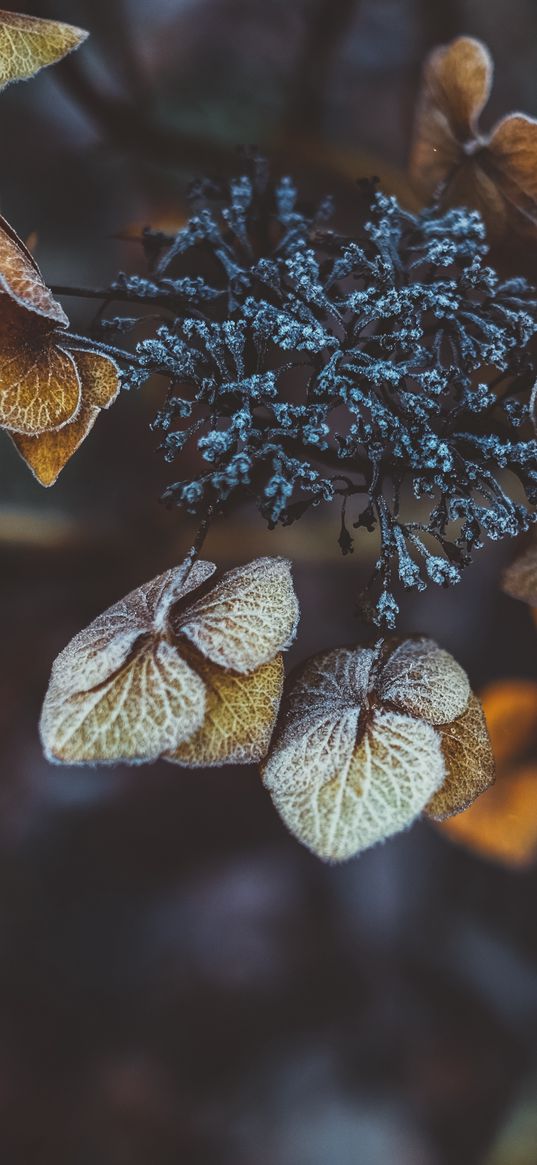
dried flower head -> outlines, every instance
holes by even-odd
[[[503,118],[487,136],[479,131],[479,118],[490,94],[493,72],[493,63],[487,48],[478,40],[463,36],[435,49],[425,62],[422,88],[417,107],[414,142],[411,159],[411,174],[426,199],[438,193],[448,204],[474,207],[480,211],[491,233],[499,235],[509,231],[537,235],[537,121],[521,113],[511,114]]]
[[[537,444],[529,415],[529,395],[536,376],[530,342],[537,330],[537,293],[522,279],[503,280],[487,265],[484,227],[476,211],[406,213],[391,199],[362,186],[357,199],[358,233],[352,238],[327,227],[328,205],[317,216],[301,211],[296,190],[288,179],[269,187],[260,165],[225,188],[203,187],[204,205],[161,254],[150,279],[123,277],[109,290],[135,288],[137,297],[165,305],[173,317],[139,345],[126,383],[136,386],[154,371],[168,378],[170,390],[154,424],[163,434],[162,450],[170,463],[188,448],[190,474],[166,489],[165,501],[202,514],[209,505],[221,510],[236,500],[253,499],[269,525],[293,522],[312,506],[336,500],[341,508],[339,543],[344,554],[354,549],[352,528],[378,532],[381,547],[371,585],[381,591],[377,602],[362,607],[378,624],[393,628],[398,610],[397,587],[423,589],[430,580],[445,586],[456,582],[485,535],[494,539],[524,531],[534,521],[537,496]]]
[[[6,221],[0,219],[0,426],[8,431],[16,447],[42,485],[52,485],[67,462],[91,430],[101,409],[110,407],[119,392],[118,366],[110,357],[96,351],[78,349],[65,333],[70,321],[47,287],[33,257]]]
[[[480,856],[509,867],[522,868],[531,865],[537,857],[537,684],[533,680],[508,680],[493,682],[480,694],[496,763],[496,782],[463,813],[444,822],[440,828],[451,840]]]
[[[286,692],[282,722],[263,768],[263,781],[290,832],[322,858],[333,861],[344,860],[409,826],[422,813],[438,821],[463,809],[489,785],[494,777],[492,756],[486,726],[479,701],[471,693],[467,676],[454,659],[428,638],[380,640],[374,649],[338,649],[316,656],[308,662]]]
[[[299,615],[288,562],[277,558],[262,558],[227,573],[211,587],[206,585],[216,568],[212,563],[196,561],[187,572],[188,561],[136,589],[79,633],[55,660],[41,718],[41,737],[48,760],[64,763],[139,763],[161,758],[189,766],[257,762],[265,755],[278,711],[283,684],[283,653],[294,637]],[[185,600],[197,590],[198,598]]]
[[[29,79],[42,68],[57,62],[84,42],[88,35],[86,31],[58,21],[46,20],[33,16],[0,10],[0,90],[11,82]]]

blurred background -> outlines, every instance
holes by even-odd
[[[537,1161],[537,766],[537,636],[529,610],[498,592],[498,576],[514,547],[485,549],[459,587],[405,599],[403,628],[431,633],[467,667],[474,687],[489,691],[502,767],[519,781],[498,828],[465,848],[426,824],[340,867],[326,868],[288,836],[251,768],[190,772],[163,765],[128,770],[55,769],[42,760],[36,725],[52,659],[74,633],[121,595],[178,560],[190,545],[190,524],[157,501],[175,470],[163,464],[148,426],[158,404],[158,387],[123,398],[97,427],[50,493],[39,488],[5,437],[0,460],[0,643],[0,1159],[11,1165],[432,1165],[534,1165]],[[429,47],[464,32],[483,37],[496,56],[497,80],[483,124],[516,107],[537,116],[537,5],[531,0],[82,0],[38,0],[24,11],[69,21],[91,30],[90,42],[66,63],[2,94],[0,207],[33,246],[49,283],[102,286],[119,268],[136,269],[142,254],[117,236],[150,223],[172,229],[185,218],[187,184],[198,173],[232,172],[238,144],[255,142],[270,153],[277,172],[292,170],[313,195],[330,190],[350,205],[356,178],[378,173],[387,188],[412,201],[404,172],[421,63]],[[292,557],[304,618],[293,658],[354,638],[353,599],[374,555],[362,531],[353,557],[338,557],[336,512],[270,534],[247,512],[213,529],[205,553],[227,567],[262,552]],[[87,327],[91,304],[64,299],[74,324]],[[522,690],[529,710],[522,744],[513,725]]]

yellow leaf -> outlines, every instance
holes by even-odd
[[[4,88],[10,82],[28,79],[44,67],[56,63],[69,53],[81,45],[88,35],[85,31],[65,23],[0,10],[0,88]]]
[[[442,749],[446,766],[446,778],[424,811],[429,818],[440,821],[464,811],[494,782],[495,766],[491,743],[481,702],[476,696],[471,696],[466,712],[441,728]]]
[[[221,666],[243,674],[250,672],[273,658],[275,654],[287,648],[295,635],[298,618],[298,604],[292,583],[289,561],[279,558],[259,558],[245,566],[229,571],[204,598],[195,603],[176,625],[176,629],[183,635],[208,659]]]
[[[184,766],[199,767],[232,764],[257,763],[266,756],[280,705],[284,675],[283,657],[280,653],[275,658],[248,675],[236,675],[222,670],[199,655],[193,664],[206,685],[206,707],[204,721],[198,731],[173,752],[166,755],[165,759]]]

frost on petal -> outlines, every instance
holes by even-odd
[[[126,661],[138,640],[154,635],[156,613],[165,611],[169,614],[175,602],[203,583],[215,570],[214,564],[199,560],[194,564],[186,580],[182,580],[182,567],[173,568],[137,588],[100,615],[86,628],[77,634],[58,656],[52,668],[51,685],[59,695],[65,696],[89,691],[110,678]]]
[[[288,719],[308,715],[325,714],[346,706],[351,707],[361,706],[366,699],[375,653],[369,649],[336,648],[319,654],[309,659],[289,686],[286,714]]]
[[[537,605],[537,545],[533,544],[526,549],[504,572],[502,580],[502,587],[505,592],[512,597],[526,602],[531,605]]]
[[[39,268],[35,260],[9,223],[0,216],[0,289],[15,305],[48,321],[52,324],[65,328],[69,327],[69,320],[62,308],[46,285]],[[1,302],[1,315],[5,314],[5,305]]]
[[[198,731],[165,759],[184,766],[195,767],[256,763],[262,760],[267,753],[279,708],[283,688],[284,672],[283,658],[281,654],[247,676],[238,676],[224,671],[197,654],[192,651],[191,660],[193,666],[204,682],[206,690],[206,707],[204,721]]]
[[[208,594],[190,607],[178,620],[176,627],[203,655],[214,663],[241,674],[246,674],[272,659],[276,654],[289,646],[295,635],[299,612],[298,603],[293,587],[289,562],[283,558],[258,558],[246,565],[230,571],[219,580]]]
[[[30,78],[42,68],[57,62],[70,52],[79,47],[88,36],[87,32],[66,23],[0,10],[0,89],[11,82],[24,80]]]
[[[467,710],[460,717],[440,729],[443,751],[446,764],[446,779],[427,806],[424,813],[433,820],[441,821],[468,808],[495,780],[495,765],[492,747],[481,702],[476,696],[471,696]]]
[[[264,767],[264,783],[285,823],[294,835],[320,857],[330,861],[344,860],[404,829],[419,815],[444,778],[445,770],[439,734],[429,725],[397,713],[376,711],[362,735],[358,735],[359,710],[349,708],[336,715],[303,717],[289,725],[273,748]]]
[[[492,78],[492,62],[487,48],[478,40],[468,37],[458,37],[447,45],[438,47],[428,57],[424,67],[422,88],[417,107],[411,162],[411,174],[422,190],[430,195],[465,159],[463,146],[478,135],[478,118],[489,96]]]
[[[423,638],[405,640],[394,650],[384,667],[378,685],[378,692],[382,701],[435,725],[447,723],[459,716],[466,710],[471,693],[468,679],[463,669],[448,652],[438,647],[434,641]]]
[[[41,737],[45,753],[49,760],[68,764],[87,763],[139,763],[157,759],[164,751],[174,748],[197,729],[203,720],[205,709],[205,687],[202,681],[179,655],[173,646],[163,641],[143,641],[119,670],[97,687],[66,696],[59,686],[52,683],[45,699],[40,724]]]

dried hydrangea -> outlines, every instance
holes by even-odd
[[[437,821],[464,810],[494,780],[494,762],[481,704],[471,692],[467,676],[451,655],[426,638],[379,640],[374,649],[341,648],[313,657],[288,684],[282,719],[263,769],[263,781],[284,821],[294,835],[320,857],[333,861],[347,859],[409,826],[422,812]]]
[[[537,329],[537,293],[522,279],[502,279],[487,265],[484,227],[477,212],[460,209],[442,213],[433,208],[416,215],[400,209],[396,201],[361,185],[357,195],[357,234],[344,236],[329,224],[330,204],[306,214],[289,179],[270,186],[263,164],[256,162],[252,172],[225,185],[204,184],[195,191],[196,214],[174,239],[153,241],[151,278],[123,276],[109,291],[166,308],[170,314],[152,337],[139,342],[125,382],[134,387],[155,371],[169,379],[167,398],[155,421],[167,462],[188,451],[190,474],[166,488],[165,499],[193,513],[224,510],[237,501],[253,499],[270,526],[293,522],[312,506],[334,501],[340,506],[339,543],[344,554],[354,549],[353,527],[377,533],[381,548],[368,592],[377,590],[376,601],[363,600],[360,608],[380,626],[394,627],[398,609],[398,587],[423,589],[430,580],[445,586],[456,582],[485,537],[515,536],[532,524],[537,493],[537,444],[529,415],[529,397],[535,374],[531,343]],[[514,475],[521,486],[509,493],[509,475]]]
[[[298,607],[287,560],[265,557],[231,571],[214,584],[207,584],[217,567],[204,560],[174,568],[138,588],[101,615],[71,641],[55,661],[41,716],[41,737],[46,756],[50,761],[71,764],[100,763],[140,763],[163,759],[190,766],[258,762],[267,751],[279,707],[284,678],[282,654],[296,634]]]

